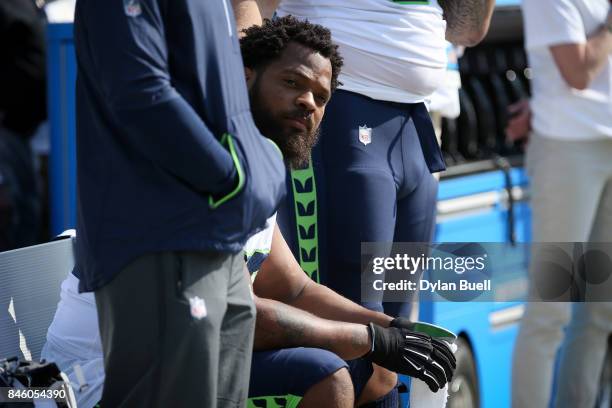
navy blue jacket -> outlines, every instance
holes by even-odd
[[[178,250],[239,252],[249,236],[261,229],[284,195],[284,165],[278,149],[260,134],[252,119],[230,0],[78,0],[74,28],[78,70],[76,96],[77,108],[77,265],[82,291],[95,290],[108,282],[124,267],[138,256],[159,251]]]

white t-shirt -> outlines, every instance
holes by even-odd
[[[90,408],[95,406],[101,399],[104,380],[104,370],[103,355],[99,330],[96,305],[93,293],[78,293],[79,280],[70,272],[61,286],[60,301],[53,320],[47,332],[47,341],[43,348],[41,357],[48,361],[55,362],[62,371],[67,374],[73,386],[77,403],[79,408]],[[253,259],[258,258],[257,267],[261,264],[269,252],[276,221],[276,213],[267,220],[266,228],[249,239],[245,245],[244,250],[249,266],[254,266]],[[256,271],[251,269],[251,273]]]
[[[461,80],[458,63],[458,51],[451,43],[447,43],[448,66],[440,85],[430,97],[428,104],[428,109],[432,112],[439,112],[442,117],[453,119],[457,118],[460,113],[459,90],[461,87]]]
[[[402,4],[388,0],[282,0],[277,12],[281,17],[288,14],[325,26],[331,30],[334,42],[338,44],[345,63],[339,79],[343,84],[340,88],[367,96],[374,99],[405,103],[422,102],[435,91],[444,76],[447,64],[445,35],[446,23],[443,19],[443,12],[436,0],[422,2],[425,4]]]
[[[593,80],[587,89],[580,91],[569,87],[563,79],[549,49],[553,45],[577,43],[585,43],[588,36],[599,28],[605,21],[610,5],[609,0],[524,0],[522,4],[525,24],[526,47],[533,74],[533,96],[531,104],[533,113],[533,127],[535,131],[548,137],[566,140],[591,140],[612,137],[612,56],[608,55],[608,61],[601,73]]]
[[[70,272],[61,285],[60,300],[53,320],[47,332],[47,341],[42,349],[41,358],[55,363],[69,378],[73,388],[78,407],[89,408],[93,407],[101,400],[104,377],[104,366],[95,299],[93,293],[78,293],[79,280]]]

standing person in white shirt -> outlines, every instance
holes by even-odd
[[[447,43],[447,53],[448,61],[446,73],[442,83],[430,97],[428,107],[438,141],[441,145],[442,129],[442,122],[443,118],[452,119],[456,119],[460,114],[459,90],[462,85],[459,70],[458,59],[461,55],[463,51],[462,47],[456,47],[451,43]]]
[[[360,256],[361,242],[430,242],[435,222],[437,181],[431,174],[446,169],[424,101],[441,85],[447,66],[445,38],[455,44],[471,46],[481,41],[487,32],[495,0],[426,0],[408,1],[372,0],[233,0],[238,29],[261,23],[261,12],[268,18],[274,8],[279,16],[290,15],[328,27],[346,62],[340,77],[341,86],[330,101],[322,124],[320,141],[313,151],[311,164],[305,171],[302,185],[294,181],[294,197],[279,213],[279,224],[289,242],[297,242],[299,259],[311,277],[356,302],[361,302]],[[380,371],[382,379],[377,393],[382,396],[377,407],[397,405],[396,376]],[[407,298],[401,303],[368,302],[364,306],[394,315],[409,316],[411,299]],[[297,199],[299,193],[307,202]]]
[[[612,242],[612,19],[609,0],[523,0],[527,52],[533,73],[532,126],[526,162],[531,179],[533,242]],[[512,407],[545,408],[549,406],[554,374],[554,360],[561,342],[555,402],[558,407],[593,407],[609,335],[612,331],[612,304],[603,302],[580,303],[532,302],[527,305],[519,333],[513,360]],[[532,264],[530,268],[533,289],[542,270]],[[563,338],[563,328],[571,321]]]

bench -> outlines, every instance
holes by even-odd
[[[47,330],[53,319],[60,297],[60,285],[74,266],[74,237],[68,233],[51,242],[0,253],[0,359],[15,356],[29,360],[39,360],[41,351],[46,339]]]

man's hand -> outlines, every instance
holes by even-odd
[[[404,328],[393,327],[385,328],[371,323],[369,326],[373,345],[368,357],[375,363],[383,367],[396,372],[420,379],[428,385],[432,392],[436,392],[451,380],[456,366],[456,360],[452,352],[446,343],[421,333],[413,332]]]
[[[436,360],[441,360],[445,361],[448,360],[454,370],[456,366],[456,359],[454,355],[447,342],[440,340],[436,338],[431,338],[433,349],[433,358]],[[393,327],[402,329],[411,330],[413,323],[410,319],[402,317],[397,317],[390,322],[389,327]],[[426,336],[428,335],[422,334]]]
[[[521,143],[522,147],[527,143],[530,130],[531,130],[531,113],[529,101],[527,98],[508,106],[509,119],[505,131],[507,140]]]

